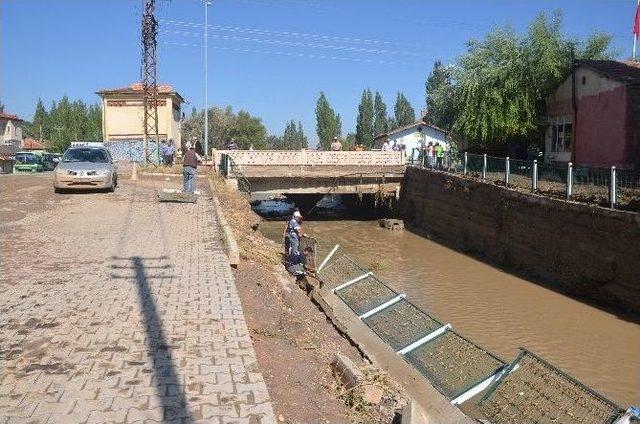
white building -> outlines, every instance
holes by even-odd
[[[374,143],[375,148],[380,149],[385,140],[393,147],[394,142],[405,145],[405,151],[408,158],[412,157],[417,160],[420,146],[423,141],[426,145],[430,142],[434,143],[439,143],[444,146],[445,151],[449,151],[451,141],[446,131],[431,124],[421,121],[413,123],[376,136]]]
[[[0,145],[10,145],[17,148],[21,147],[23,136],[21,127],[23,120],[15,115],[3,112],[0,112]]]

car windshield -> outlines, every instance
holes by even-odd
[[[107,163],[108,161],[107,156],[105,151],[101,149],[81,148],[68,149],[62,158],[62,162],[80,162],[103,163]]]
[[[32,153],[20,153],[16,154],[15,159],[18,162],[28,164],[34,164],[38,162],[38,156]]]

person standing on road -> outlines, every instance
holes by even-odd
[[[197,174],[197,165],[202,162],[202,158],[196,153],[195,148],[195,140],[193,140],[184,156],[183,163],[183,192],[193,194],[195,190],[195,182]]]
[[[341,151],[342,149],[342,145],[337,136],[335,137],[334,137],[333,141],[330,146],[332,151]]]
[[[163,148],[163,156],[165,165],[169,167],[173,165],[174,149],[172,140],[170,139]]]

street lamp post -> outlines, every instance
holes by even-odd
[[[205,107],[204,136],[204,155],[207,159],[209,151],[208,128],[208,8],[211,4],[211,0],[204,0],[205,16],[204,41],[204,79],[205,77],[204,86]]]

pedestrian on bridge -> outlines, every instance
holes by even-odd
[[[330,146],[332,151],[341,151],[342,149],[342,144],[339,140],[337,136],[335,137],[334,137],[333,141]]]
[[[196,140],[194,138],[183,158],[183,192],[193,194],[195,190],[195,182],[197,174],[197,167],[199,163],[202,163],[202,159],[197,153],[195,149]]]

